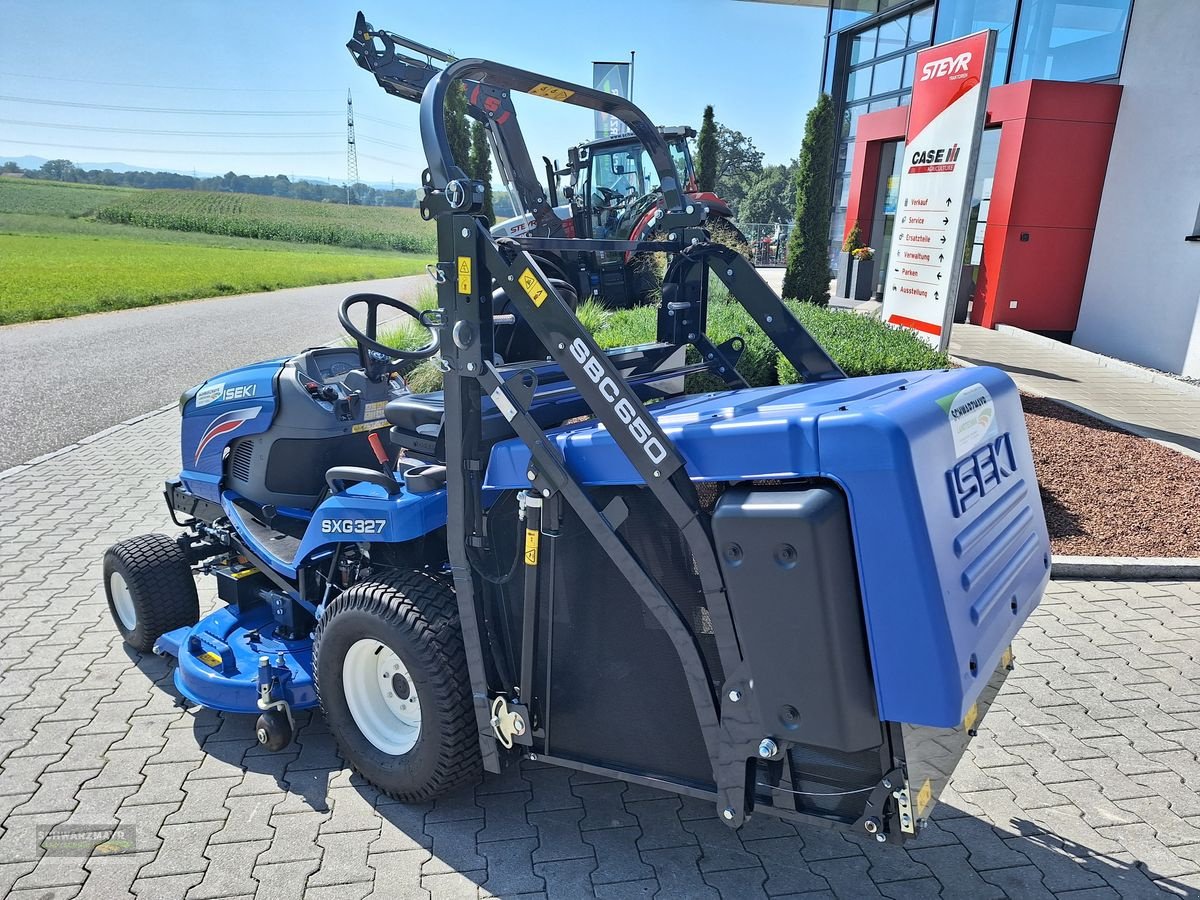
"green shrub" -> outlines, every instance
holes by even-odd
[[[789,301],[788,306],[812,335],[830,354],[849,377],[944,368],[949,366],[948,357],[930,347],[911,332],[888,325],[876,318],[808,303]],[[800,380],[794,367],[780,354],[777,365],[780,384],[795,384]]]
[[[594,337],[601,348],[605,350],[654,342],[657,334],[657,306],[641,306],[609,312],[606,320],[600,329],[592,331]]]

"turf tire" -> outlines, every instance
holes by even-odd
[[[314,646],[314,672],[319,702],[340,750],[353,769],[386,794],[409,803],[435,798],[479,777],[482,771],[468,672],[455,595],[442,581],[428,572],[399,571],[394,574],[351,586],[327,607],[317,627]],[[361,639],[379,640],[398,656],[409,672],[421,706],[421,728],[415,745],[405,754],[391,755],[380,750],[360,731],[347,702],[343,680],[343,662],[351,646]]]
[[[150,652],[158,638],[165,633],[181,627],[193,625],[199,620],[199,604],[196,586],[187,557],[175,541],[165,535],[156,533],[133,537],[115,544],[106,551],[103,562],[104,585],[109,611],[118,630],[129,645],[141,652]],[[135,615],[134,627],[129,629],[118,612],[113,593],[114,572],[124,580]]]

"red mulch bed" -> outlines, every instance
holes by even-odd
[[[1100,556],[1200,557],[1200,461],[1049,400],[1024,395],[1023,404],[1054,554]]]

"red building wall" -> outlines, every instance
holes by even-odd
[[[1056,82],[1035,80],[992,88],[988,98],[987,125],[1002,127],[982,258],[970,321],[988,327],[1006,323],[1032,331],[1071,332],[1076,325],[1121,93],[1119,85]],[[864,234],[870,234],[877,207],[875,196],[883,142],[903,139],[907,122],[907,106],[866,115],[859,119],[846,222],[847,233],[857,219]]]

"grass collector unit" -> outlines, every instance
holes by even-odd
[[[320,706],[347,761],[377,787],[404,800],[423,801],[528,757],[701,798],[732,828],[756,813],[865,832],[895,844],[916,836],[1012,664],[1010,641],[1038,602],[1049,576],[1049,544],[1018,393],[1007,375],[987,367],[848,379],[741,255],[710,239],[705,207],[684,195],[665,139],[641,110],[620,97],[481,59],[452,60],[405,39],[376,32],[360,15],[350,47],[361,66],[380,67],[418,99],[426,161],[421,212],[438,226],[437,309],[423,312],[381,295],[352,295],[339,315],[356,348],[319,348],[221,374],[182,396],[182,470],[165,491],[181,534],[134,537],[109,549],[104,582],[116,626],[134,648],[176,656],[175,687],[189,703],[258,716],[257,740],[274,749],[290,741],[293,711]],[[511,108],[515,92],[605,112],[622,120],[644,147],[662,187],[657,242],[493,234],[479,214],[483,193],[451,155],[444,122],[446,95],[460,83],[483,100],[471,106],[510,172],[533,171]],[[578,291],[552,272],[566,254],[665,252],[656,342],[603,352],[574,315]],[[743,340],[714,344],[705,334],[710,274],[720,280],[803,377],[802,385],[750,388],[736,370]],[[379,342],[379,308],[403,310],[431,329],[427,347],[404,351]],[[417,361],[440,354],[444,391],[414,395],[400,376]],[[221,607],[201,619],[192,567],[215,577]],[[681,393],[687,374],[714,373],[729,389],[692,396]],[[365,306],[365,328],[349,314]]]

